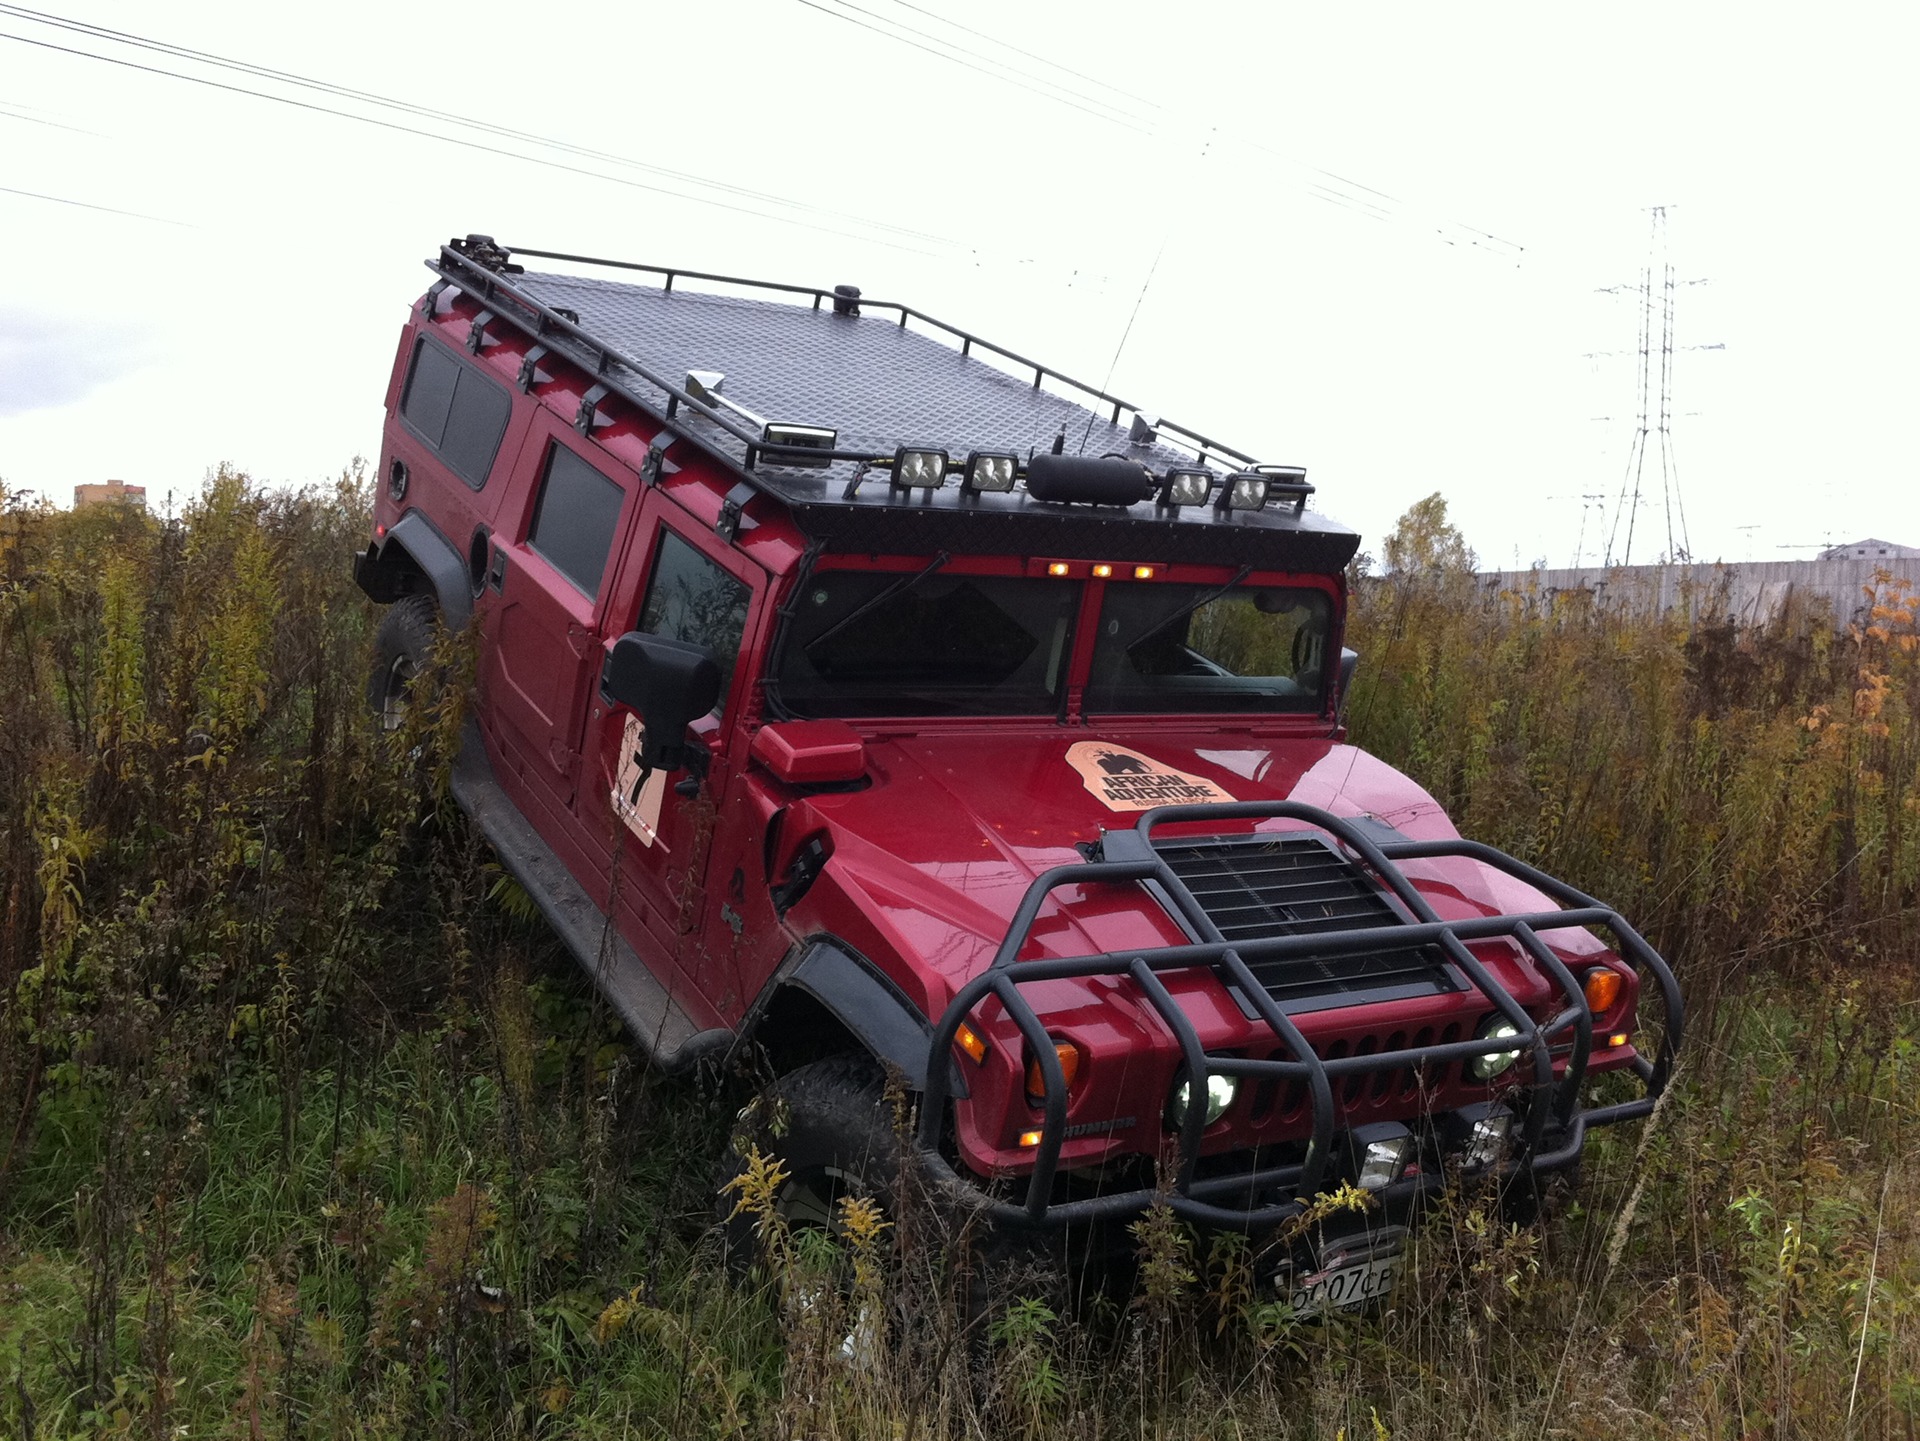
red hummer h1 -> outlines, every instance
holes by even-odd
[[[1309,1251],[1277,1247],[1277,1277],[1302,1310],[1360,1300],[1390,1286],[1408,1219],[1421,1195],[1464,1173],[1529,1179],[1576,1162],[1588,1128],[1648,1114],[1680,1040],[1681,1002],[1670,968],[1612,909],[1501,853],[1462,839],[1419,785],[1343,740],[1342,704],[1357,658],[1341,645],[1353,534],[1309,510],[1304,471],[1265,463],[901,305],[819,290],[501,247],[472,235],[427,262],[438,277],[407,319],[389,386],[374,540],[354,564],[364,591],[385,604],[372,701],[391,719],[438,626],[478,631],[477,697],[453,790],[652,1059],[668,1071],[757,1046],[770,1061],[785,1120],[762,1135],[786,1167],[789,1214],[817,1215],[839,1185],[898,1163],[880,1093],[890,1069],[918,1100],[914,1166],[1010,1227],[1054,1228],[1139,1212],[1158,1194],[1194,1223],[1269,1232],[1343,1180],[1382,1203]],[[1643,977],[1662,997],[1658,1045],[1636,1044]],[[1610,1104],[1590,1105],[1590,1080],[1618,1072]]]

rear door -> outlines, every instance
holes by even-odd
[[[601,660],[600,621],[613,580],[622,537],[631,522],[637,486],[622,468],[611,465],[560,423],[543,413],[527,439],[520,464],[535,475],[523,515],[503,518],[492,569],[500,576],[492,645],[485,647],[481,680],[518,772],[528,785],[550,796],[562,816],[572,807],[578,779],[582,723]]]
[[[766,588],[765,573],[690,519],[678,505],[655,492],[648,494],[615,613],[606,617],[605,646],[629,629],[708,646],[722,668],[722,702],[690,730],[703,741],[704,778],[690,770],[641,778],[635,756],[643,730],[638,716],[595,697],[588,740],[591,780],[582,785],[577,809],[588,833],[618,855],[615,913],[637,949],[643,932],[681,956],[702,924],[705,871],[714,826],[732,779],[727,742],[751,681],[738,661],[751,647]]]

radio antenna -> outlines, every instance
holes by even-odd
[[[1181,216],[1177,213],[1169,219],[1168,225],[1139,291],[1100,388],[1104,392],[1110,390],[1113,376],[1158,267]],[[1083,455],[1096,415],[1090,410],[1077,453]],[[1199,156],[1195,171],[1203,164],[1211,147],[1217,127],[1210,129]]]

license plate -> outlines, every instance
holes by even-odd
[[[1354,1310],[1391,1293],[1405,1258],[1397,1253],[1348,1265],[1336,1264],[1316,1273],[1291,1279],[1289,1295],[1290,1305],[1297,1316],[1305,1317],[1332,1311]]]

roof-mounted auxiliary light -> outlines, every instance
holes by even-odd
[[[964,493],[997,492],[1009,492],[1013,489],[1019,463],[1018,455],[1011,452],[974,451],[968,455],[962,485]]]
[[[1266,504],[1269,486],[1268,477],[1250,472],[1239,472],[1227,478],[1215,503],[1216,512],[1259,510]]]
[[[788,447],[798,451],[818,451],[824,453],[818,457],[802,454],[781,454],[768,458],[772,464],[804,468],[827,468],[833,463],[827,455],[837,447],[837,431],[831,428],[795,424],[767,423],[762,428],[762,443],[769,447]]]
[[[1291,502],[1295,516],[1303,514],[1307,499],[1315,490],[1307,481],[1304,467],[1264,464],[1250,467],[1247,473],[1265,478],[1268,483],[1268,500],[1284,499]]]
[[[949,458],[944,450],[909,447],[902,446],[896,450],[890,485],[896,489],[936,489],[944,484]]]
[[[1171,468],[1162,477],[1157,504],[1167,508],[1206,505],[1210,499],[1215,478],[1211,471],[1201,468]]]

